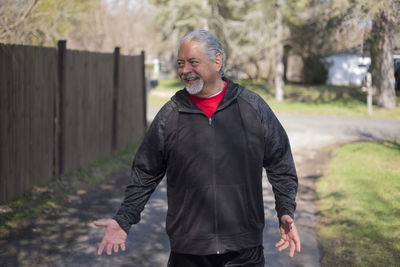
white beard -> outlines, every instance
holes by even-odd
[[[201,92],[204,86],[204,82],[202,78],[199,77],[199,81],[194,84],[188,84],[188,83],[184,81],[185,88],[189,94],[194,95],[195,95]]]

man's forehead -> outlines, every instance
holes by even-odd
[[[183,42],[180,47],[179,52],[178,58],[187,58],[185,59],[193,58],[197,58],[206,55],[205,51],[204,50],[204,43],[194,40],[187,40]]]

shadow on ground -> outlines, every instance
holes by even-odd
[[[128,175],[123,175],[110,180],[93,191],[81,196],[81,198],[65,205],[59,209],[54,210],[51,214],[40,214],[26,222],[26,226],[10,232],[7,236],[2,236],[0,243],[0,266],[129,266],[164,266],[169,254],[169,243],[164,230],[164,224],[166,209],[164,202],[165,196],[165,185],[162,183],[152,197],[148,211],[143,213],[142,222],[138,227],[133,227],[128,238],[127,251],[111,256],[103,255],[97,256],[97,246],[103,236],[103,229],[96,227],[91,223],[95,220],[112,217],[117,209],[123,197],[124,187],[129,181]]]

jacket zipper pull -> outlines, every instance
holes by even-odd
[[[209,124],[211,127],[212,123],[212,118],[209,118]]]

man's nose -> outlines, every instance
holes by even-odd
[[[187,74],[191,72],[192,70],[191,66],[189,64],[185,64],[182,69],[182,74]]]

